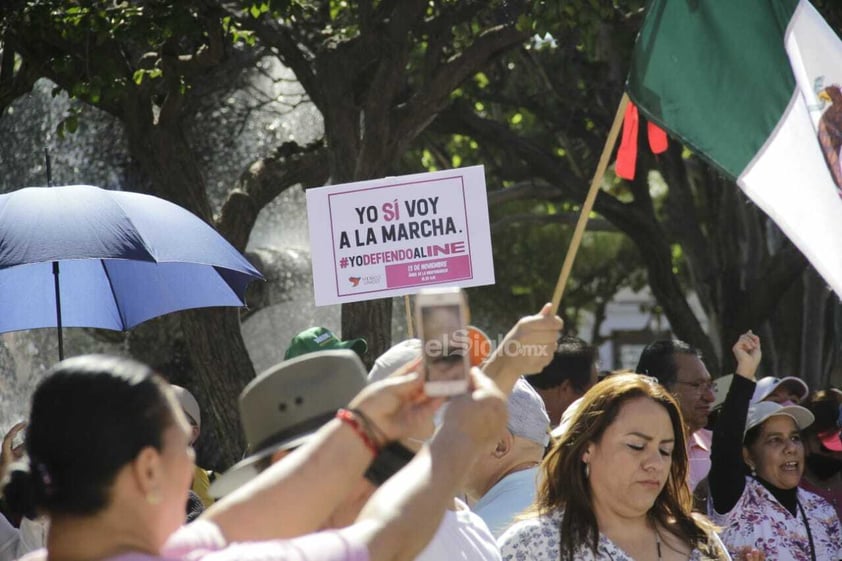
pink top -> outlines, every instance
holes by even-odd
[[[160,556],[153,556],[143,553],[126,553],[101,561],[153,561],[157,560],[188,561],[370,561],[366,545],[348,531],[327,531],[287,540],[277,540],[257,542],[242,542],[227,544],[219,528],[214,523],[198,520],[181,528],[173,534],[165,545]],[[25,556],[19,561],[44,561],[48,558],[46,549],[40,549]]]
[[[711,449],[712,431],[705,429],[699,429],[690,435],[688,442],[688,456],[689,460],[688,481],[691,492],[694,491],[699,482],[707,477],[711,467],[710,451]]]

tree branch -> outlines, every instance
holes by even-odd
[[[4,113],[6,108],[23,95],[31,91],[39,76],[34,66],[24,60],[16,73],[15,70],[15,50],[9,46],[8,40],[3,40],[2,57],[0,61],[0,116]]]
[[[327,149],[321,142],[303,147],[289,141],[283,144],[273,156],[254,162],[240,177],[235,187],[228,195],[215,222],[218,230],[240,251],[244,252],[250,234],[260,211],[279,194],[288,188],[298,184],[309,186],[324,184],[328,180]]]
[[[314,62],[315,56],[298,40],[294,37],[292,28],[277,22],[269,22],[266,16],[258,19],[241,18],[232,13],[232,17],[236,17],[242,23],[244,28],[253,30],[267,47],[271,48],[283,64],[291,69],[316,106],[323,111],[325,100],[322,96],[317,77],[314,71]]]
[[[747,329],[765,322],[776,309],[782,295],[801,275],[807,267],[808,262],[801,252],[787,239],[786,245],[774,254],[763,271],[756,276],[756,280],[748,287],[739,309],[735,311],[735,327]]]
[[[564,189],[550,184],[540,180],[530,179],[532,180],[523,181],[501,189],[496,189],[488,192],[488,201],[489,207],[493,207],[517,200],[540,199],[544,200],[557,199],[562,198],[564,194]]]
[[[480,68],[492,57],[526,40],[530,35],[526,32],[521,32],[511,25],[493,27],[482,33],[474,42],[460,54],[455,56],[439,67],[433,77],[414,94],[406,104],[396,110],[396,125],[392,128],[399,133],[399,153],[403,153],[403,148],[413,141],[417,136],[445,106],[453,90],[461,83]]]
[[[546,214],[524,213],[508,215],[491,223],[491,233],[498,232],[508,226],[525,222],[532,226],[539,226],[547,224],[553,224],[576,225],[579,216],[578,213],[566,212],[568,213]],[[619,232],[617,227],[603,218],[592,218],[588,220],[587,231],[592,232]]]

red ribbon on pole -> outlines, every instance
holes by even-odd
[[[620,145],[618,149],[615,167],[615,173],[620,177],[627,180],[634,180],[638,150],[638,140],[640,120],[638,108],[629,101],[624,117],[622,137]],[[668,146],[668,139],[665,131],[651,122],[647,122],[647,135],[649,147],[654,154],[660,154],[666,151]]]
[[[627,180],[632,180],[635,174],[637,155],[637,141],[639,130],[639,116],[638,109],[633,103],[629,102],[624,117],[622,136],[620,145],[618,149],[617,157],[615,167],[615,173],[620,177]]]
[[[654,124],[648,121],[647,126],[648,140],[651,151],[655,154],[660,154],[666,151],[668,147],[668,139],[665,131]]]

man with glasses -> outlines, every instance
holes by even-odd
[[[689,466],[688,481],[691,491],[695,490],[697,484],[706,477],[711,465],[710,458],[711,431],[705,429],[714,399],[713,386],[711,376],[703,362],[699,350],[680,340],[658,340],[648,345],[641,354],[637,367],[636,372],[653,376],[676,398],[684,420],[688,447]]]

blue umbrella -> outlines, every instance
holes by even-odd
[[[29,187],[0,196],[0,333],[35,328],[58,327],[59,355],[63,358],[62,327],[91,327],[124,331],[154,317],[179,310],[217,306],[243,306],[247,284],[263,277],[244,257],[208,224],[179,206],[154,196],[102,189],[85,185],[56,187]]]

